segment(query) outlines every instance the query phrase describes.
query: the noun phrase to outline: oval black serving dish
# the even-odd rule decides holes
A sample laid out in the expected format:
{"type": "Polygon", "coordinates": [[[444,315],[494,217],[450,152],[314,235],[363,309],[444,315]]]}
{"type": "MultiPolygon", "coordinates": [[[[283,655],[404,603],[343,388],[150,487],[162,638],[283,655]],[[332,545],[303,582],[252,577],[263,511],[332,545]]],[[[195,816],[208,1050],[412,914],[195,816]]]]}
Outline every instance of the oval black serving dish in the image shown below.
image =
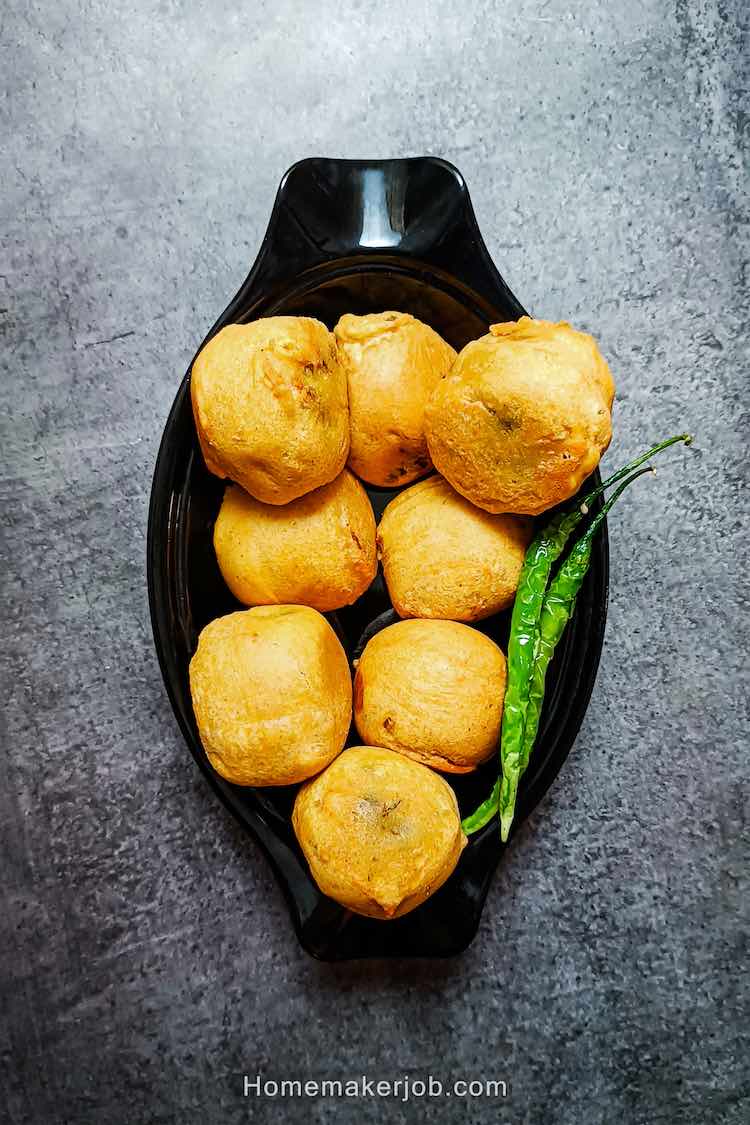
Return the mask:
{"type": "MultiPolygon", "coordinates": [[[[310,158],[293,165],[281,182],[263,244],[248,278],[208,333],[206,340],[227,324],[281,313],[313,315],[332,327],[342,313],[403,309],[432,325],[457,349],[483,333],[491,323],[516,319],[525,312],[495,269],[481,237],[463,178],[450,163],[429,158],[355,161],[310,158]]],[[[211,532],[225,486],[206,470],[198,448],[191,410],[188,370],[166,423],[156,465],[150,505],[147,556],[149,595],[155,643],[170,700],[191,753],[215,792],[263,847],[284,890],[298,939],[309,954],[328,960],[381,956],[448,956],[464,950],[474,936],[501,847],[495,822],[472,837],[454,874],[438,892],[415,911],[392,923],[356,916],[321,894],[311,879],[290,825],[294,789],[245,789],[225,782],[210,766],[199,741],[188,688],[188,664],[204,624],[239,607],[223,584],[213,552],[211,532]]],[[[606,532],[599,539],[572,621],[554,660],[537,747],[521,786],[516,825],[530,813],[553,781],[573,743],[591,695],[602,644],[607,606],[608,550],[606,532]]],[[[358,655],[367,637],[395,617],[381,575],[353,607],[329,615],[352,660],[358,655]]],[[[497,767],[495,760],[472,775],[451,778],[464,816],[490,789],[497,767]]],[[[505,648],[510,615],[501,614],[479,625],[505,648]]],[[[368,488],[378,518],[393,493],[368,488]]]]}

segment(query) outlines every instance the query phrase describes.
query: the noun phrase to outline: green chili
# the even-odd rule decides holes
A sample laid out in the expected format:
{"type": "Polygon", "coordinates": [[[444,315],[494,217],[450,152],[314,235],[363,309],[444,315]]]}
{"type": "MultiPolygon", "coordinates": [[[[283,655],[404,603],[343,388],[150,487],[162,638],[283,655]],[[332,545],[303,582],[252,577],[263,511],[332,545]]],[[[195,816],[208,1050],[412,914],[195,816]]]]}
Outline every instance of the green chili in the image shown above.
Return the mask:
{"type": "MultiPolygon", "coordinates": [[[[562,553],[572,532],[588,512],[592,501],[608,487],[627,476],[658,452],[678,442],[691,443],[691,435],[681,434],[659,443],[611,476],[591,491],[571,511],[558,513],[535,537],[526,554],[513,609],[508,647],[508,676],[501,735],[501,770],[520,767],[519,778],[527,763],[525,732],[530,686],[545,591],[553,565],[562,553]]],[[[498,809],[501,781],[500,776],[487,799],[461,823],[466,835],[477,831],[490,821],[498,809]]]]}
{"type": "Polygon", "coordinates": [[[503,774],[499,794],[499,808],[501,823],[501,840],[506,842],[514,815],[518,783],[526,767],[536,737],[544,694],[546,674],[555,649],[571,616],[576,598],[589,567],[594,538],[606,515],[626,488],[640,476],[652,470],[647,466],[639,469],[626,477],[593,520],[587,530],[574,546],[550,586],[545,598],[539,624],[538,636],[534,646],[534,660],[529,686],[520,751],[507,765],[503,755],[503,774]]]}
{"type": "MultiPolygon", "coordinates": [[[[521,761],[521,774],[525,771],[536,739],[543,700],[547,668],[552,655],[551,651],[544,660],[546,642],[540,625],[548,608],[548,602],[555,588],[554,581],[545,598],[535,637],[532,673],[528,686],[528,695],[521,761]]],[[[691,436],[684,434],[673,437],[657,445],[611,476],[585,497],[581,503],[565,520],[567,531],[567,520],[571,521],[570,528],[571,532],[589,508],[592,500],[602,491],[627,476],[626,485],[647,470],[633,472],[658,452],[680,441],[690,444],[691,436]],[[579,517],[573,522],[572,516],[579,517]]],[[[591,536],[586,567],[589,566],[592,538],[604,517],[600,511],[586,534],[591,536]]],[[[621,487],[602,511],[607,512],[623,489],[621,487]]],[[[572,551],[581,547],[585,541],[584,536],[572,551]]],[[[570,617],[575,606],[570,605],[570,617]]]]}
{"type": "MultiPolygon", "coordinates": [[[[566,535],[560,543],[563,518],[560,513],[534,541],[526,554],[513,607],[508,646],[508,675],[501,728],[502,769],[511,768],[522,752],[526,710],[528,695],[527,687],[532,673],[535,637],[550,568],[564,546],[566,535]]],[[[484,826],[498,810],[499,779],[490,796],[463,824],[464,832],[469,834],[484,826]]]]}

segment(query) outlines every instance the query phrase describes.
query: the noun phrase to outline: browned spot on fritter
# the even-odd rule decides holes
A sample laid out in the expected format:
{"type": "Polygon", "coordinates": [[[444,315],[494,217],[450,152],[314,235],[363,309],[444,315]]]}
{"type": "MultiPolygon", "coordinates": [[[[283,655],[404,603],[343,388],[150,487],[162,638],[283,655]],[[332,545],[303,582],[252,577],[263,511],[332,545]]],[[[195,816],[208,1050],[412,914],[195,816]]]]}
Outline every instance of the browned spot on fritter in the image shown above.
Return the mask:
{"type": "Polygon", "coordinates": [[[400,465],[388,473],[386,478],[388,482],[392,482],[394,483],[398,481],[407,474],[408,470],[407,466],[403,465],[400,465]]]}

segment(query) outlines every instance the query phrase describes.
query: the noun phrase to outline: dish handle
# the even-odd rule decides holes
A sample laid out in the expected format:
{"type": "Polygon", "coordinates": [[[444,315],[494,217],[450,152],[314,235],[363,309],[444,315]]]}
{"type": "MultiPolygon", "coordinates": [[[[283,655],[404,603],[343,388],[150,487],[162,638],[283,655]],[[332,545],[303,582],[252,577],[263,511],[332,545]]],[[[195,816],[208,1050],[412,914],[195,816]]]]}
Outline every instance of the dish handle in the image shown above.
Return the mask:
{"type": "Polygon", "coordinates": [[[293,165],[282,178],[259,254],[244,284],[222,317],[222,324],[263,314],[262,308],[274,294],[305,273],[338,261],[355,264],[359,255],[382,260],[383,264],[405,262],[441,273],[465,285],[491,309],[499,307],[524,316],[524,310],[498,273],[479,231],[466,183],[456,167],[434,156],[380,160],[350,160],[307,157],[293,165]]]}

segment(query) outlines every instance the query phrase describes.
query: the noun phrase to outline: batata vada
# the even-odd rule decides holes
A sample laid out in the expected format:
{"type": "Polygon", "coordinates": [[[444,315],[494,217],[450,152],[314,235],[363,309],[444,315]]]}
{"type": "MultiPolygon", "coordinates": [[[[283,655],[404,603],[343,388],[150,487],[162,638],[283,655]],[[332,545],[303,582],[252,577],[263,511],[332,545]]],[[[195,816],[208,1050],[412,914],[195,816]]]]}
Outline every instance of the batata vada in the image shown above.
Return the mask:
{"type": "Polygon", "coordinates": [[[359,746],[346,749],[322,774],[302,787],[295,801],[292,820],[295,832],[316,884],[326,894],[354,912],[378,919],[391,919],[410,912],[439,888],[453,871],[467,841],[462,831],[455,794],[445,780],[426,768],[385,748],[359,746]]]}
{"type": "Polygon", "coordinates": [[[425,427],[430,454],[437,469],[459,493],[487,512],[536,515],[572,496],[597,465],[611,438],[611,409],[615,388],[607,365],[592,337],[564,323],[556,324],[524,317],[516,323],[492,325],[489,333],[463,348],[449,374],[441,381],[425,407],[425,427]]]}
{"type": "Polygon", "coordinates": [[[225,327],[205,345],[194,362],[191,377],[191,395],[196,428],[207,468],[214,474],[234,480],[257,499],[270,504],[284,504],[334,479],[345,466],[349,443],[349,423],[345,372],[339,363],[335,338],[321,322],[309,317],[278,316],[225,327]]]}
{"type": "Polygon", "coordinates": [[[390,311],[362,316],[348,314],[341,317],[334,330],[347,375],[351,423],[350,468],[360,477],[374,485],[388,487],[404,484],[426,474],[431,467],[424,431],[423,419],[425,402],[441,378],[449,369],[457,353],[432,328],[406,313],[390,311]]]}
{"type": "Polygon", "coordinates": [[[393,606],[401,617],[437,618],[467,622],[480,620],[512,605],[531,532],[531,521],[525,517],[490,514],[479,509],[453,490],[441,476],[434,475],[402,491],[387,505],[379,524],[377,538],[385,579],[393,606]]]}
{"type": "Polygon", "coordinates": [[[412,619],[395,623],[375,634],[368,642],[357,665],[354,686],[354,717],[362,741],[387,747],[435,769],[451,773],[463,773],[471,771],[497,751],[506,682],[506,658],[498,646],[485,635],[464,624],[449,621],[412,619]]]}
{"type": "Polygon", "coordinates": [[[268,505],[254,499],[236,484],[227,487],[214,530],[214,547],[221,572],[232,593],[246,605],[298,603],[326,612],[351,604],[367,589],[377,573],[374,514],[364,487],[345,469],[335,480],[283,506],[268,505]]]}
{"type": "Polygon", "coordinates": [[[329,764],[343,748],[350,727],[352,688],[347,657],[331,626],[320,613],[303,605],[260,606],[218,618],[203,628],[189,671],[191,696],[201,741],[215,771],[232,783],[248,786],[272,786],[293,784],[312,776],[329,764]]]}

